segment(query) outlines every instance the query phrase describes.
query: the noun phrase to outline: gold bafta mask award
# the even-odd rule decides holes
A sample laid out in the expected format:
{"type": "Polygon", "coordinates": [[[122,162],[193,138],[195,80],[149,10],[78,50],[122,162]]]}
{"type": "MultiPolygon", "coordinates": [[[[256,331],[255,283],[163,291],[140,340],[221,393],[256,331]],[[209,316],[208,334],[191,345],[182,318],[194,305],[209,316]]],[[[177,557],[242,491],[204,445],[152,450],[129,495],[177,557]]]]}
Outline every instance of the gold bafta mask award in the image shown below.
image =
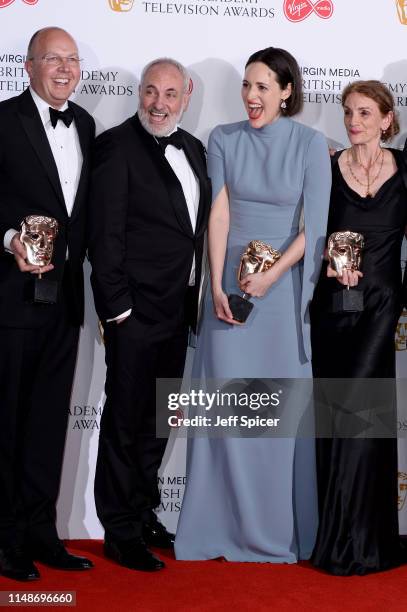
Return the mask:
{"type": "MultiPolygon", "coordinates": [[[[21,224],[21,228],[20,241],[24,244],[27,254],[27,262],[40,268],[49,265],[52,259],[54,243],[58,233],[58,223],[54,218],[37,215],[31,215],[24,218],[21,224]]],[[[42,278],[41,273],[39,273],[38,278],[34,279],[34,286],[31,285],[26,296],[29,301],[44,303],[55,303],[57,300],[57,282],[52,280],[42,278]]]]}
{"type": "Polygon", "coordinates": [[[126,12],[131,10],[133,6],[134,0],[109,0],[109,3],[112,10],[118,12],[126,12]]]}
{"type": "Polygon", "coordinates": [[[398,509],[399,511],[403,510],[406,501],[407,495],[407,473],[403,472],[398,472],[398,509]]]}
{"type": "MultiPolygon", "coordinates": [[[[247,246],[241,257],[240,263],[237,275],[239,281],[243,280],[247,275],[260,272],[265,272],[272,267],[277,260],[281,257],[281,253],[269,245],[259,240],[253,240],[247,246]]],[[[253,308],[253,304],[249,301],[250,297],[247,293],[242,296],[235,294],[230,294],[228,297],[229,305],[234,319],[239,322],[244,323],[248,317],[253,308]]]]}
{"type": "Polygon", "coordinates": [[[396,330],[395,339],[395,343],[396,351],[407,351],[407,309],[404,308],[398,322],[396,330]]]}
{"type": "MultiPolygon", "coordinates": [[[[359,271],[361,266],[362,257],[362,253],[364,245],[364,238],[362,234],[347,230],[345,231],[335,232],[330,235],[328,241],[328,255],[331,267],[342,277],[344,270],[355,271],[359,271]]],[[[332,308],[333,312],[359,312],[363,311],[363,293],[360,289],[353,288],[351,289],[348,285],[347,289],[334,293],[333,298],[333,304],[332,308]]]]}
{"type": "Polygon", "coordinates": [[[396,2],[398,14],[399,19],[401,24],[406,25],[407,25],[407,1],[405,0],[396,0],[396,2]]]}

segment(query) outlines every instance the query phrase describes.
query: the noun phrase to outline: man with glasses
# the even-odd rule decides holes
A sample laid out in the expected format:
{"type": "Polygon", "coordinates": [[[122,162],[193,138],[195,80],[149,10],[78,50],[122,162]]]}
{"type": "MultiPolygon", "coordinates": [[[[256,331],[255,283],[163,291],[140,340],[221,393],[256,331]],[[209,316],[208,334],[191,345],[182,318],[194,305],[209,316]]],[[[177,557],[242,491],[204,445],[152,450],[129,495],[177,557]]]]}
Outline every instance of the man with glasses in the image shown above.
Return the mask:
{"type": "Polygon", "coordinates": [[[61,28],[49,27],[36,32],[29,43],[25,67],[30,79],[30,87],[23,93],[0,104],[0,424],[0,574],[19,580],[36,580],[40,575],[33,561],[37,559],[58,569],[83,570],[93,567],[91,561],[70,554],[59,539],[56,530],[56,510],[71,390],[75,366],[80,325],[83,321],[84,299],[82,264],[85,250],[85,208],[87,196],[90,151],[95,131],[94,120],[85,110],[68,101],[80,78],[80,61],[75,40],[61,28]],[[54,218],[59,224],[52,263],[41,268],[28,262],[26,248],[20,240],[20,223],[29,215],[54,218]],[[47,303],[35,302],[31,286],[40,273],[56,290],[47,303]]]}

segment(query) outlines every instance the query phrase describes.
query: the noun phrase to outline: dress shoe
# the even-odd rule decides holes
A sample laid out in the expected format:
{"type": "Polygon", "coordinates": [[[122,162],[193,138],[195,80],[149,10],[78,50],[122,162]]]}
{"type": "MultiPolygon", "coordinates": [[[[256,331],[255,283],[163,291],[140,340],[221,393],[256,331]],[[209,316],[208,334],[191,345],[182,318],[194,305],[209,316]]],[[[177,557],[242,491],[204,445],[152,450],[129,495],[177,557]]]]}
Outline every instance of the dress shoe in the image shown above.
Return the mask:
{"type": "Polygon", "coordinates": [[[30,557],[25,554],[21,548],[17,547],[12,547],[4,549],[0,549],[0,574],[12,579],[22,581],[29,581],[38,580],[40,577],[39,571],[33,563],[30,557]]]}
{"type": "Polygon", "coordinates": [[[105,539],[104,548],[105,556],[112,559],[121,565],[130,569],[145,571],[156,571],[164,568],[165,564],[149,550],[143,540],[141,538],[119,543],[105,539]]]}
{"type": "Polygon", "coordinates": [[[58,541],[51,546],[41,546],[33,549],[33,557],[37,560],[53,568],[64,570],[85,570],[93,568],[93,562],[84,557],[74,555],[68,552],[64,545],[61,541],[58,541]]]}
{"type": "Polygon", "coordinates": [[[143,524],[143,538],[147,545],[150,546],[169,549],[173,548],[175,539],[175,535],[167,531],[164,525],[158,521],[158,518],[149,522],[143,524]]]}

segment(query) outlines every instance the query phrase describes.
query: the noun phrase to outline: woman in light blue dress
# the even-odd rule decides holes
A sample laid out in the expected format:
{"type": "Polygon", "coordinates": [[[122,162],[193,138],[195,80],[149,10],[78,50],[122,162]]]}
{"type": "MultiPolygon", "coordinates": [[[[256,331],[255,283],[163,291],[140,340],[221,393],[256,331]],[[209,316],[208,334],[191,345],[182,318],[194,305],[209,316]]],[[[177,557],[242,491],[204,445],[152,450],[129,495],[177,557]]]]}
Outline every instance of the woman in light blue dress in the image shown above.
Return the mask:
{"type": "MultiPolygon", "coordinates": [[[[211,133],[208,150],[208,163],[214,198],[209,227],[209,252],[212,291],[207,293],[193,369],[193,378],[205,383],[205,379],[260,378],[311,378],[310,335],[308,309],[320,268],[324,247],[331,179],[330,162],[326,140],[320,133],[291,119],[302,107],[301,75],[296,60],[283,49],[269,48],[252,54],[247,63],[242,88],[242,95],[249,121],[219,126],[211,133]],[[284,253],[269,271],[248,275],[239,288],[254,297],[255,308],[244,325],[235,324],[226,295],[237,292],[237,272],[241,255],[248,243],[253,239],[261,240],[284,253]]],[[[311,556],[317,530],[317,509],[314,444],[313,439],[212,437],[189,438],[187,457],[187,482],[175,545],[176,559],[207,559],[221,557],[235,561],[283,562],[292,563],[311,556]]]]}

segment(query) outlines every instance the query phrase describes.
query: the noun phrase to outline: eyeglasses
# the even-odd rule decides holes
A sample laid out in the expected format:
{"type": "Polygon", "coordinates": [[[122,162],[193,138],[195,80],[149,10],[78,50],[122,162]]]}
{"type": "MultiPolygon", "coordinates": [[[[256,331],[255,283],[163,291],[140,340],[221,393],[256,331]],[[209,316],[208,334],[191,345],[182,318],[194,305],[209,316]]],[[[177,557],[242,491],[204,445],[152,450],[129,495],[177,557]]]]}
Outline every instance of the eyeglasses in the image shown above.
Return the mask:
{"type": "Polygon", "coordinates": [[[31,57],[30,60],[34,60],[43,61],[46,65],[55,66],[60,66],[66,62],[68,66],[74,67],[79,65],[82,60],[75,56],[69,56],[65,57],[57,55],[47,55],[40,58],[31,57]]]}

